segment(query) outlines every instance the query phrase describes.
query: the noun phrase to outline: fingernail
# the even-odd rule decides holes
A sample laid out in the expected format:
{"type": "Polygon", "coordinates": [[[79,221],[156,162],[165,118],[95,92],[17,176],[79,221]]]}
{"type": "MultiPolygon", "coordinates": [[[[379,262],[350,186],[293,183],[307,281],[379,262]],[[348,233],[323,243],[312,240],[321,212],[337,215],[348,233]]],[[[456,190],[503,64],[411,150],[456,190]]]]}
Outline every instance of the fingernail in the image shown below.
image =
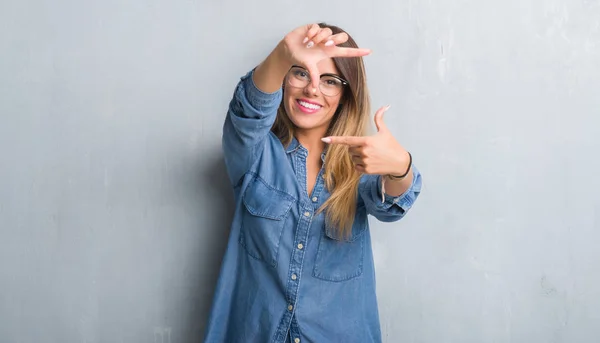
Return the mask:
{"type": "Polygon", "coordinates": [[[321,139],[323,142],[327,143],[331,143],[331,138],[327,137],[325,137],[321,139]]]}
{"type": "Polygon", "coordinates": [[[314,42],[310,41],[310,43],[309,41],[306,47],[309,48],[313,47],[314,46],[314,42]]]}
{"type": "Polygon", "coordinates": [[[391,106],[392,105],[388,105],[387,107],[386,105],[385,111],[387,111],[391,106]]]}
{"type": "Polygon", "coordinates": [[[302,43],[302,44],[306,44],[308,41],[309,40],[308,37],[305,37],[302,43]]]}
{"type": "Polygon", "coordinates": [[[323,45],[327,46],[331,46],[334,45],[334,41],[333,40],[329,40],[323,45]]]}

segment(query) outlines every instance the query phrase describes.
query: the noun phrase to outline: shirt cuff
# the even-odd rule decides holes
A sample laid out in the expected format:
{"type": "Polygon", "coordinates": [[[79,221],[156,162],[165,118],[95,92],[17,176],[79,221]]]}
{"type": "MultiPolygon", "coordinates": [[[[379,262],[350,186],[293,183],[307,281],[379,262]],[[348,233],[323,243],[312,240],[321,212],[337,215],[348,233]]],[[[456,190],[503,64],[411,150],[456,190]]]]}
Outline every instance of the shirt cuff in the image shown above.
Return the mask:
{"type": "Polygon", "coordinates": [[[409,188],[402,194],[398,196],[392,196],[385,193],[385,187],[383,177],[385,176],[379,175],[378,178],[378,182],[380,186],[378,189],[381,197],[381,203],[384,208],[389,208],[395,204],[404,210],[410,209],[416,200],[416,195],[420,190],[416,189],[420,183],[420,174],[417,169],[413,166],[412,173],[413,171],[413,179],[411,184],[409,188]]]}

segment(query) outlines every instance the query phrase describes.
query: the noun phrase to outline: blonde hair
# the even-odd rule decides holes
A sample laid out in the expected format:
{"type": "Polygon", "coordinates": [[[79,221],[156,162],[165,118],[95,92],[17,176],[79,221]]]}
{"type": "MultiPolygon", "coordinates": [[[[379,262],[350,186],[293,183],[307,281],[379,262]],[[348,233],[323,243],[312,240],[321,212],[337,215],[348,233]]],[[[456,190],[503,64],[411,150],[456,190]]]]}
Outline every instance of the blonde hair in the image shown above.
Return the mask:
{"type": "MultiPolygon", "coordinates": [[[[326,211],[328,224],[335,227],[342,236],[347,237],[351,234],[357,206],[358,188],[362,173],[357,171],[346,146],[338,144],[328,146],[324,165],[325,175],[324,173],[325,184],[331,195],[317,212],[326,211]]],[[[348,81],[348,86],[344,91],[338,109],[331,122],[327,131],[327,136],[363,136],[367,134],[370,115],[370,100],[366,80],[365,68],[362,58],[358,57],[354,58],[333,58],[333,62],[343,78],[348,81]]],[[[288,117],[282,101],[272,130],[286,148],[290,144],[294,136],[294,125],[288,117]]],[[[338,27],[320,23],[320,27],[329,27],[335,35],[344,31],[338,27]]],[[[340,47],[359,47],[349,34],[349,40],[340,47]]]]}

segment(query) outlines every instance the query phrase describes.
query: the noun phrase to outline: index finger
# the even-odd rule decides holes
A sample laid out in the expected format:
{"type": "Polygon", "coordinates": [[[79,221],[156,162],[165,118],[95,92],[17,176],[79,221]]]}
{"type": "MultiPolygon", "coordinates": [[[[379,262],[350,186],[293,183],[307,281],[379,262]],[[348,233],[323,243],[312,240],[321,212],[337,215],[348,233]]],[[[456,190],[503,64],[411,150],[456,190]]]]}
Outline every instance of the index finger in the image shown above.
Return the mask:
{"type": "Polygon", "coordinates": [[[366,141],[367,137],[345,136],[332,136],[328,137],[322,138],[322,141],[329,144],[340,144],[352,146],[359,146],[363,145],[366,141]]]}
{"type": "Polygon", "coordinates": [[[331,57],[360,57],[368,55],[371,53],[371,49],[359,48],[351,48],[335,47],[330,54],[331,57]]]}

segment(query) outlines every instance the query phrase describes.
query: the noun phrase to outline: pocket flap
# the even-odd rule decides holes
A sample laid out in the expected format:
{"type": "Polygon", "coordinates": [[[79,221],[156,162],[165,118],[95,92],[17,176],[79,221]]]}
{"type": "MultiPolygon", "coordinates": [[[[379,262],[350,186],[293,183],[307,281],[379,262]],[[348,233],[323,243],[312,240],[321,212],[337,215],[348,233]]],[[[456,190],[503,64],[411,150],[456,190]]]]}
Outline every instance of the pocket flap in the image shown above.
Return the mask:
{"type": "Polygon", "coordinates": [[[334,240],[348,242],[353,242],[363,234],[366,229],[368,225],[366,211],[358,209],[356,213],[354,221],[352,227],[352,232],[350,235],[346,236],[340,232],[339,232],[338,228],[330,224],[326,218],[325,229],[325,235],[330,238],[334,240]]]}
{"type": "Polygon", "coordinates": [[[290,209],[295,199],[294,197],[269,185],[257,175],[248,185],[242,198],[244,204],[248,211],[253,215],[275,220],[280,220],[285,217],[287,213],[290,209]]]}

